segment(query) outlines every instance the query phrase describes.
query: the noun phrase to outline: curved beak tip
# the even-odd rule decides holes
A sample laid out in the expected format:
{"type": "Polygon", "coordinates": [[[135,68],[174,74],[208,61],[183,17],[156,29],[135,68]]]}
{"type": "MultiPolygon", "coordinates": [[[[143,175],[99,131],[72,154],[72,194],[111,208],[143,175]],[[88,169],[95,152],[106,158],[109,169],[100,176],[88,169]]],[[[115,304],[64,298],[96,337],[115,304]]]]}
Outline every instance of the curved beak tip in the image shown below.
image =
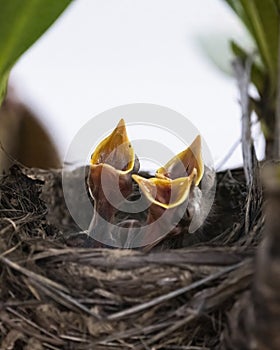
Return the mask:
{"type": "Polygon", "coordinates": [[[195,185],[199,184],[204,172],[204,166],[202,158],[201,145],[201,136],[197,135],[191,145],[185,150],[181,152],[172,158],[162,167],[157,170],[156,175],[157,178],[166,178],[175,179],[179,177],[183,177],[191,175],[195,168],[197,172],[195,180],[195,185]]]}
{"type": "Polygon", "coordinates": [[[91,165],[100,164],[104,163],[114,167],[117,171],[127,173],[133,169],[135,161],[135,156],[134,151],[129,140],[126,129],[126,125],[124,119],[122,118],[111,134],[101,141],[96,148],[93,153],[91,157],[91,165]]]}
{"type": "Polygon", "coordinates": [[[122,117],[118,123],[117,128],[125,128],[126,127],[125,122],[123,118],[122,117]]]}

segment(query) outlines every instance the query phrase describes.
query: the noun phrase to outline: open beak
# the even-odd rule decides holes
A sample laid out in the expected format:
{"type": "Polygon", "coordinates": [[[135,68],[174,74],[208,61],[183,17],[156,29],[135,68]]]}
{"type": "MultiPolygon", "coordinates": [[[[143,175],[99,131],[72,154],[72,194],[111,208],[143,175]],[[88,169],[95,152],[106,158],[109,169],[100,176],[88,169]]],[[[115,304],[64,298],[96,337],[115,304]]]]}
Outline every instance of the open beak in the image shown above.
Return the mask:
{"type": "Polygon", "coordinates": [[[189,147],[175,156],[170,160],[162,167],[157,170],[156,175],[157,178],[163,178],[176,179],[182,177],[187,177],[191,175],[196,168],[196,177],[193,183],[197,186],[200,182],[203,176],[204,170],[204,166],[202,158],[201,147],[201,138],[199,134],[189,147]]]}
{"type": "Polygon", "coordinates": [[[145,248],[144,251],[148,251],[173,232],[176,226],[176,219],[181,217],[183,215],[182,210],[185,211],[185,206],[183,205],[188,199],[189,194],[194,181],[197,175],[196,169],[194,169],[190,176],[178,178],[173,180],[166,178],[154,178],[146,179],[138,175],[133,174],[132,176],[139,186],[142,192],[150,203],[148,215],[146,223],[147,228],[142,238],[142,244],[145,248]]]}
{"type": "Polygon", "coordinates": [[[91,165],[95,166],[99,164],[104,164],[112,166],[115,170],[121,174],[126,174],[132,171],[134,167],[135,163],[135,156],[134,151],[128,138],[125,123],[123,119],[121,119],[116,127],[111,134],[102,141],[99,144],[96,148],[91,157],[91,165]]]}
{"type": "Polygon", "coordinates": [[[196,176],[196,170],[194,169],[191,175],[187,177],[183,177],[172,180],[167,178],[151,178],[147,179],[135,174],[132,175],[132,177],[138,184],[141,190],[150,203],[165,209],[169,209],[174,208],[180,205],[185,202],[189,194],[190,189],[193,181],[196,176]]]}
{"type": "MultiPolygon", "coordinates": [[[[95,211],[107,222],[111,222],[117,207],[132,191],[132,187],[131,172],[138,171],[139,165],[138,160],[135,154],[128,137],[124,120],[122,118],[112,133],[99,143],[91,157],[88,179],[88,185],[90,193],[95,202],[95,211]]],[[[97,214],[90,225],[91,230],[97,226],[97,214]]]]}

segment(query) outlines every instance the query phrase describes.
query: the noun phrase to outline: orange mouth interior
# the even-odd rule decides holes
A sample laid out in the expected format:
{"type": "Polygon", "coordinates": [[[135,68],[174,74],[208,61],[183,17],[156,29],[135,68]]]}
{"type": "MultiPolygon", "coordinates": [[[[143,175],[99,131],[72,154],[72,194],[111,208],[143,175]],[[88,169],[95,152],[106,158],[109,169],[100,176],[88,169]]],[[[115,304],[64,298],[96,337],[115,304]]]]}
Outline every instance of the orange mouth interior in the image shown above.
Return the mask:
{"type": "Polygon", "coordinates": [[[135,174],[131,176],[138,184],[140,188],[146,197],[150,202],[159,206],[163,208],[168,209],[176,207],[183,203],[187,199],[193,182],[196,177],[197,173],[195,168],[193,172],[189,177],[183,177],[172,180],[167,178],[153,178],[147,179],[135,174]]]}

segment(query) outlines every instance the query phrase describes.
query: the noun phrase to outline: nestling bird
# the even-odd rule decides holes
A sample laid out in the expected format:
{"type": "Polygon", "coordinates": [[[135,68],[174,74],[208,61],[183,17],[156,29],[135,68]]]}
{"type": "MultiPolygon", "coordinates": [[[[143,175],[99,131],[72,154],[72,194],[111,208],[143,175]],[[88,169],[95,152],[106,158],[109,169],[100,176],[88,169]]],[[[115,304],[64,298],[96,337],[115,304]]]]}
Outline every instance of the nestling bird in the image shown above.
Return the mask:
{"type": "Polygon", "coordinates": [[[89,192],[94,200],[95,212],[89,230],[91,234],[94,230],[96,240],[99,235],[103,236],[103,231],[108,229],[108,223],[111,223],[117,209],[120,204],[132,191],[132,182],[131,173],[139,170],[139,161],[135,154],[127,135],[125,123],[122,118],[111,134],[102,141],[96,148],[91,157],[90,167],[88,177],[88,184],[89,192]]]}
{"type": "MultiPolygon", "coordinates": [[[[188,232],[189,225],[195,216],[199,216],[202,205],[202,194],[199,185],[204,174],[204,166],[201,153],[201,139],[198,135],[191,145],[185,150],[181,152],[156,171],[155,177],[146,178],[137,174],[139,167],[139,162],[136,156],[128,138],[124,121],[122,119],[112,133],[99,144],[92,155],[88,179],[89,190],[95,204],[95,213],[89,229],[90,235],[97,241],[103,242],[106,235],[110,237],[109,244],[100,243],[96,246],[114,246],[128,248],[142,247],[145,251],[149,251],[160,243],[170,239],[172,247],[179,247],[182,243],[184,233],[188,232]],[[134,215],[127,214],[120,220],[120,212],[126,210],[121,206],[124,202],[131,207],[136,206],[135,194],[139,192],[143,193],[142,200],[148,202],[148,208],[144,214],[140,211],[134,215]],[[134,189],[137,184],[139,189],[134,189]]],[[[138,194],[136,199],[140,199],[138,194]]]]}
{"type": "Polygon", "coordinates": [[[173,236],[172,247],[181,246],[184,231],[188,230],[190,222],[198,210],[200,210],[202,197],[201,192],[198,186],[203,176],[204,170],[204,166],[201,153],[201,139],[198,135],[191,145],[185,150],[174,157],[163,166],[157,170],[154,178],[145,179],[137,175],[132,175],[133,179],[138,183],[141,190],[146,197],[151,203],[146,223],[147,227],[146,231],[143,236],[143,242],[144,250],[150,250],[160,242],[169,236],[173,236]]]}

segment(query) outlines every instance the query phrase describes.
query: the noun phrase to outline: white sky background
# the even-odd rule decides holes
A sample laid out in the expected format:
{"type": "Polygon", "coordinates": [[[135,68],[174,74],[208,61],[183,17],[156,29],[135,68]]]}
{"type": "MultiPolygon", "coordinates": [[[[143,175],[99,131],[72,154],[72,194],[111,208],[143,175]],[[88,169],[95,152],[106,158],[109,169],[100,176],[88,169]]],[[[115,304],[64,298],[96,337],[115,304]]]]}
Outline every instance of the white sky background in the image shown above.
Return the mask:
{"type": "MultiPolygon", "coordinates": [[[[18,86],[18,90],[29,104],[43,116],[44,122],[49,124],[63,157],[75,133],[92,117],[108,109],[119,105],[137,102],[143,102],[163,105],[175,110],[189,118],[201,132],[211,150],[216,163],[226,155],[228,151],[240,136],[240,112],[237,88],[233,79],[227,77],[217,70],[201,51],[196,41],[197,35],[238,30],[237,22],[231,12],[224,4],[222,0],[199,0],[193,1],[175,0],[76,0],[48,32],[19,60],[12,73],[12,81],[18,86]]],[[[226,165],[234,166],[241,164],[241,152],[239,147],[226,165]]]]}

